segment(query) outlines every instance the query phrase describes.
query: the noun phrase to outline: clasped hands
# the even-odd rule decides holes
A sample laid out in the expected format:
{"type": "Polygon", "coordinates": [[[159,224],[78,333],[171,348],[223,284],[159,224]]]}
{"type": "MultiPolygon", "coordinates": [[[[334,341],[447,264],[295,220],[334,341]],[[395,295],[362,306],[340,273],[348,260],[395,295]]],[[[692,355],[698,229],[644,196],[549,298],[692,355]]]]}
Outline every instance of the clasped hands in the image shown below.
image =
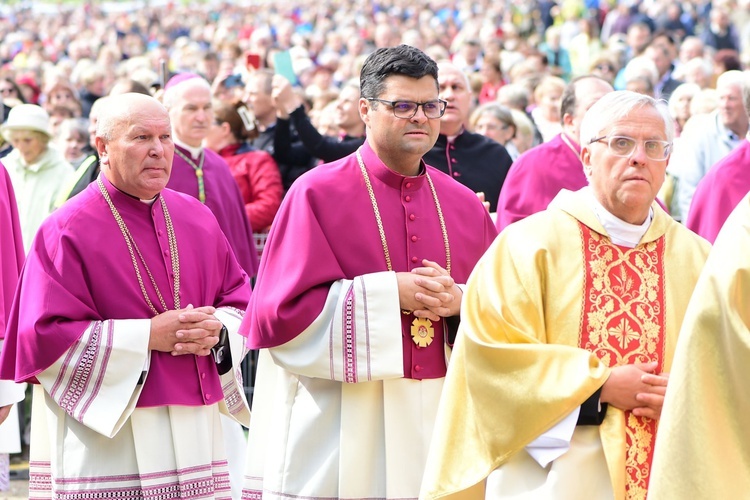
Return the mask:
{"type": "Polygon", "coordinates": [[[149,345],[150,350],[169,352],[174,356],[189,354],[200,356],[208,356],[211,350],[218,342],[222,324],[214,315],[216,309],[210,305],[196,308],[190,305],[183,309],[167,311],[152,318],[149,345]]]}
{"type": "Polygon", "coordinates": [[[424,267],[415,268],[410,272],[396,272],[398,285],[400,305],[401,309],[411,311],[416,317],[425,318],[435,321],[439,321],[441,317],[448,317],[458,315],[460,311],[462,292],[447,271],[435,262],[425,259],[421,262],[424,267]]]}
{"type": "Polygon", "coordinates": [[[602,388],[601,401],[612,405],[624,411],[630,410],[637,416],[659,419],[663,405],[666,392],[669,373],[654,374],[658,364],[654,362],[638,363],[616,367],[612,369],[609,377],[602,388]]]}

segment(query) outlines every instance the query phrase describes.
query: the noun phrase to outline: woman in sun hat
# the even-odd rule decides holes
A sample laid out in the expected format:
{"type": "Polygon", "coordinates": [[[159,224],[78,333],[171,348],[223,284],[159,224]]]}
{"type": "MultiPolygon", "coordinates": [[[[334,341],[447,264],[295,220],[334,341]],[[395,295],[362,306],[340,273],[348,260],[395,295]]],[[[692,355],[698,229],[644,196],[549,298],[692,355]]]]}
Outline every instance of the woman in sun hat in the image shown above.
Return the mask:
{"type": "Polygon", "coordinates": [[[27,252],[40,223],[53,211],[53,204],[67,176],[73,173],[73,167],[67,162],[59,151],[50,145],[49,116],[45,110],[39,106],[30,104],[19,104],[11,110],[6,121],[0,128],[0,133],[14,148],[2,161],[8,172],[17,198],[24,247],[27,252]]]}

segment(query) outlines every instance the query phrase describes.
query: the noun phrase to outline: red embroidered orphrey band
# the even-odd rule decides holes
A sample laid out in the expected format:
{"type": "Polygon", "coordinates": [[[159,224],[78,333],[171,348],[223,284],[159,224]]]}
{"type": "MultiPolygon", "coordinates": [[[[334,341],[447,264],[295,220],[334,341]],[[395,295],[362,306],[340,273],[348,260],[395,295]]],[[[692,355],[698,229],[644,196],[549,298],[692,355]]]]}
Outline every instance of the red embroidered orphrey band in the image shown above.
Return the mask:
{"type": "MultiPolygon", "coordinates": [[[[607,365],[611,367],[639,362],[658,361],[656,373],[662,372],[665,346],[664,245],[663,238],[628,249],[622,249],[603,236],[580,224],[584,254],[584,289],[582,322],[579,346],[592,352],[607,365]]],[[[645,499],[649,480],[655,440],[657,422],[653,419],[638,417],[627,411],[625,417],[627,446],[626,463],[626,498],[645,499]]]]}

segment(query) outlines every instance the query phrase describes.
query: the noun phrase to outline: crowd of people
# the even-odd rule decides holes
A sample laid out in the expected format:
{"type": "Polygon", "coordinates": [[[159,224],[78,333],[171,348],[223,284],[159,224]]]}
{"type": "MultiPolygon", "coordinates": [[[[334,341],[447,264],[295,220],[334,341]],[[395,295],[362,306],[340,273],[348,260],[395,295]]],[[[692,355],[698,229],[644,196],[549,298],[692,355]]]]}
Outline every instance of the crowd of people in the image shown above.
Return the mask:
{"type": "Polygon", "coordinates": [[[364,2],[349,1],[288,4],[155,2],[61,4],[52,14],[26,4],[0,10],[1,259],[0,490],[7,481],[8,455],[30,444],[30,491],[33,497],[288,498],[596,498],[661,499],[730,497],[750,488],[750,474],[738,467],[700,467],[727,454],[742,465],[750,448],[740,429],[746,324],[743,272],[750,180],[744,169],[750,146],[750,1],[595,0],[364,2]],[[33,387],[30,424],[16,413],[27,382],[33,387]],[[242,382],[258,366],[251,394],[242,382]]]}

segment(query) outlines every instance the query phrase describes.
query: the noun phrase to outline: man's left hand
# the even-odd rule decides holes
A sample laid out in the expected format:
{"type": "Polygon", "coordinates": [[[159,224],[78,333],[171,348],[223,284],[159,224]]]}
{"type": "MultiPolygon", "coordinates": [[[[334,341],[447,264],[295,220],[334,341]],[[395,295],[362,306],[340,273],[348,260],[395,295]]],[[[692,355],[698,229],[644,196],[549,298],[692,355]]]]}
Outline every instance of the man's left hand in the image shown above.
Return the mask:
{"type": "Polygon", "coordinates": [[[659,374],[644,374],[641,379],[643,383],[648,386],[648,391],[636,394],[636,400],[644,405],[643,406],[632,409],[633,414],[637,416],[658,419],[660,418],[666,392],[669,375],[668,373],[663,373],[659,374]]]}

